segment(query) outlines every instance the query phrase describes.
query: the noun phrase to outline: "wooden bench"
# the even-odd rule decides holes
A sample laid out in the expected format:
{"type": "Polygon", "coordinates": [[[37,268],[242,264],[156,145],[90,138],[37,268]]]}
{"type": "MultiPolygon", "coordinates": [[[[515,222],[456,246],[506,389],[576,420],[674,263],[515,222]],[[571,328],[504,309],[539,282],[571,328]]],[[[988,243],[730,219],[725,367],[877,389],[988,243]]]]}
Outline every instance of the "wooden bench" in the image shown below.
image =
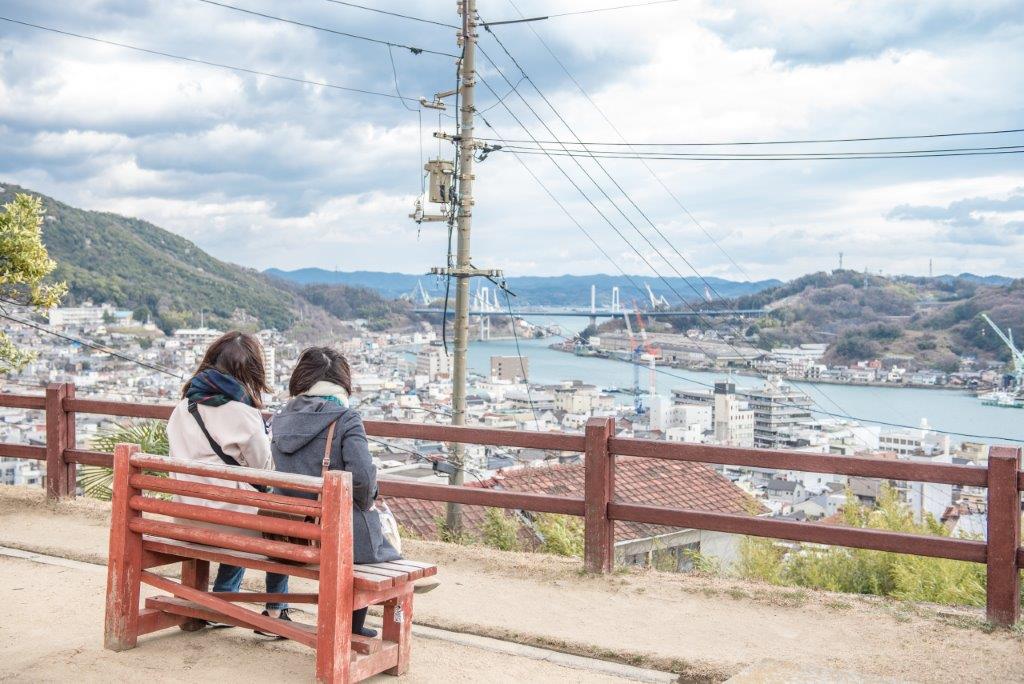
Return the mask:
{"type": "Polygon", "coordinates": [[[321,682],[355,682],[383,672],[399,676],[409,669],[414,580],[436,574],[436,566],[406,560],[368,565],[353,565],[351,475],[331,470],[324,479],[253,469],[206,465],[140,453],[137,445],[119,444],[115,450],[104,646],[115,652],[136,647],[138,636],[174,627],[193,632],[214,621],[272,633],[311,647],[316,651],[316,679],[321,682]],[[220,563],[317,580],[318,593],[214,593],[209,590],[210,562],[220,563]],[[317,604],[316,625],[279,620],[238,604],[269,602],[317,604]],[[177,473],[259,484],[291,491],[322,493],[322,501],[157,476],[153,473],[177,473]],[[378,639],[351,634],[351,611],[379,603],[383,605],[383,628],[378,639]],[[208,502],[224,502],[254,507],[251,514],[142,495],[146,491],[184,496],[208,502]],[[256,515],[257,508],[312,516],[318,523],[256,515]],[[150,568],[181,563],[181,582],[149,572],[150,568]],[[318,542],[319,546],[264,539],[262,531],[318,542]],[[140,584],[147,584],[170,595],[149,597],[140,610],[140,584]]]}

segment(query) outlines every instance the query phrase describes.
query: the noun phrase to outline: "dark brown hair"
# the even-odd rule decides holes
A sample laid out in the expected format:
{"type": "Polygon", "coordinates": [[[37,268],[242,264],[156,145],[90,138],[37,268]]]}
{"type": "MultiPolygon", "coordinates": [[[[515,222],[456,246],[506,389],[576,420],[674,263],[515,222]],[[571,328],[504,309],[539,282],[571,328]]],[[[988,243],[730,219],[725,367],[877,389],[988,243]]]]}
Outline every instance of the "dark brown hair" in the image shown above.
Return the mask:
{"type": "Polygon", "coordinates": [[[290,395],[294,397],[304,393],[319,381],[327,381],[341,386],[351,395],[352,389],[350,366],[344,356],[330,347],[311,347],[306,349],[301,353],[296,366],[291,375],[288,387],[290,395]]]}
{"type": "MultiPolygon", "coordinates": [[[[254,335],[237,331],[232,331],[226,333],[210,344],[193,378],[201,372],[211,368],[233,377],[245,388],[256,408],[263,408],[261,396],[263,392],[272,392],[267,382],[261,344],[254,335]]],[[[183,387],[182,397],[184,398],[192,378],[183,387]]]]}

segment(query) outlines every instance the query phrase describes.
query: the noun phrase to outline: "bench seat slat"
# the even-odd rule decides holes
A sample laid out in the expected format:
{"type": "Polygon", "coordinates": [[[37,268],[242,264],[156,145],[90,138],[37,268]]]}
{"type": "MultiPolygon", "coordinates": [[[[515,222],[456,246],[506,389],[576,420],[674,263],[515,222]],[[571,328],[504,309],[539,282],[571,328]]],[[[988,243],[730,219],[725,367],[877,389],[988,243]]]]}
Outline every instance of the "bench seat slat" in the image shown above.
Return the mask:
{"type": "Polygon", "coordinates": [[[366,567],[384,569],[399,572],[405,575],[405,581],[412,581],[418,579],[424,575],[422,569],[399,565],[395,563],[387,562],[380,563],[368,564],[366,567]]]}
{"type": "MultiPolygon", "coordinates": [[[[261,555],[239,551],[233,551],[198,544],[144,536],[143,541],[143,549],[159,554],[181,558],[194,558],[243,567],[317,580],[319,579],[319,566],[287,563],[261,555]]],[[[394,578],[373,573],[370,569],[361,572],[361,566],[353,566],[354,589],[362,591],[378,591],[394,586],[394,578]]]]}

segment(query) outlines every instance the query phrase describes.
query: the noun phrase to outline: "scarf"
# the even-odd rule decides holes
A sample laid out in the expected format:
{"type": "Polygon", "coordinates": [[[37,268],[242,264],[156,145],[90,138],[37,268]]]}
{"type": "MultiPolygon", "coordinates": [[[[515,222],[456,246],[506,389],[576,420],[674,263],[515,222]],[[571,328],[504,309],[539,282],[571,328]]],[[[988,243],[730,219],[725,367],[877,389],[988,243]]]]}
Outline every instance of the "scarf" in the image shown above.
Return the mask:
{"type": "Polygon", "coordinates": [[[206,369],[196,374],[190,381],[185,393],[186,398],[191,402],[208,406],[220,406],[232,401],[237,401],[252,406],[253,402],[245,388],[232,376],[213,369],[206,369]]]}
{"type": "Polygon", "coordinates": [[[347,409],[350,406],[349,395],[345,388],[337,384],[321,380],[316,383],[302,394],[306,396],[321,398],[335,403],[347,409]]]}

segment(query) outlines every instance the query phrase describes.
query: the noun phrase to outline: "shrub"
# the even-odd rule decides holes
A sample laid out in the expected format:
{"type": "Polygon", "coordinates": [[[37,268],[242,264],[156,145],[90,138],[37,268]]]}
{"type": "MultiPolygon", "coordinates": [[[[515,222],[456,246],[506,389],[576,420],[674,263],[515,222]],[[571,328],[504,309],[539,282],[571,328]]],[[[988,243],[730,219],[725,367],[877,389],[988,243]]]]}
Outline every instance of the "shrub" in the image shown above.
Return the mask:
{"type": "Polygon", "coordinates": [[[584,549],[584,538],[583,519],[576,517],[557,514],[539,513],[534,518],[534,526],[541,539],[541,550],[547,553],[564,556],[573,556],[582,557],[584,549]]]}
{"type": "Polygon", "coordinates": [[[490,547],[505,551],[513,551],[520,550],[520,545],[519,533],[521,526],[519,522],[513,515],[496,508],[487,508],[485,512],[485,518],[482,528],[483,543],[490,547]]]}
{"type": "MultiPolygon", "coordinates": [[[[773,540],[748,538],[743,540],[737,571],[742,577],[782,584],[854,593],[872,594],[916,601],[979,606],[985,603],[985,566],[980,564],[875,551],[834,547],[801,546],[789,551],[773,540]]],[[[877,507],[869,508],[859,504],[849,492],[843,514],[845,524],[857,527],[948,537],[948,531],[928,514],[923,522],[917,522],[908,507],[898,500],[895,490],[883,486],[877,507]]]]}

